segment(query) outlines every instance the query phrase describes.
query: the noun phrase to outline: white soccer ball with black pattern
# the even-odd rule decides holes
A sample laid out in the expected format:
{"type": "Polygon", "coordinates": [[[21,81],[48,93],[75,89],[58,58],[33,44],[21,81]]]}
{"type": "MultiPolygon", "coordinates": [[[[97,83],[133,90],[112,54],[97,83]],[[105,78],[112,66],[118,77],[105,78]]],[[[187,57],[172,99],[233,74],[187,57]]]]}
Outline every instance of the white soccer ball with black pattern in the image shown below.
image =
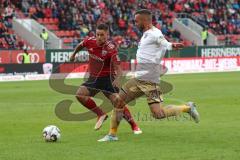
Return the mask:
{"type": "Polygon", "coordinates": [[[43,129],[43,137],[46,142],[55,142],[60,139],[60,138],[61,137],[60,130],[57,126],[53,125],[49,125],[43,129]]]}

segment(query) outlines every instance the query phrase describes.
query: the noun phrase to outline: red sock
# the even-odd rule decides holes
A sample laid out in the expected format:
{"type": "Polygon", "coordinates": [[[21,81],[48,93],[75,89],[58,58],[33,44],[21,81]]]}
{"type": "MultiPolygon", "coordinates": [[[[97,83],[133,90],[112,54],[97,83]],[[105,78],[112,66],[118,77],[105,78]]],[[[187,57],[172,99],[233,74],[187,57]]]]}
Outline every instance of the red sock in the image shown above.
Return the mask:
{"type": "Polygon", "coordinates": [[[98,107],[94,101],[95,100],[93,100],[90,98],[88,98],[88,99],[84,105],[84,106],[95,113],[99,116],[105,115],[104,114],[104,112],[98,107]]]}
{"type": "Polygon", "coordinates": [[[130,124],[132,129],[136,127],[137,127],[137,125],[132,116],[130,112],[127,107],[124,107],[123,116],[124,119],[130,124]]]}

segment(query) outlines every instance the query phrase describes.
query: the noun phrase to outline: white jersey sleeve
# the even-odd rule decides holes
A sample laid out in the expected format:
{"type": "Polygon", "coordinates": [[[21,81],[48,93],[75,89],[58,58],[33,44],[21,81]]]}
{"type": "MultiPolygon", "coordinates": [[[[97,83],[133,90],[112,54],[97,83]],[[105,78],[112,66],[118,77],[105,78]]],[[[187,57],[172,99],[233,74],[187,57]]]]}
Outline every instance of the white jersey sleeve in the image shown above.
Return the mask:
{"type": "Polygon", "coordinates": [[[156,41],[158,45],[163,46],[168,50],[172,50],[172,43],[168,42],[162,34],[160,34],[156,36],[156,41]]]}

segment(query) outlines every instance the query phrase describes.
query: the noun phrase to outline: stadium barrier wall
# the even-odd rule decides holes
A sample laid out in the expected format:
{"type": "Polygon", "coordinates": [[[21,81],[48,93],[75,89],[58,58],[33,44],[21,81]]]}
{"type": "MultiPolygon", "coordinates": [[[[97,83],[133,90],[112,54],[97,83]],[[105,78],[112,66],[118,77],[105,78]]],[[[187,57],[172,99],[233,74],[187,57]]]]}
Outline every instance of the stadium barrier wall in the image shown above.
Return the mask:
{"type": "Polygon", "coordinates": [[[174,57],[176,58],[181,57],[185,58],[188,57],[227,57],[236,56],[240,56],[240,46],[192,46],[190,47],[186,47],[181,50],[175,51],[168,51],[165,56],[165,58],[169,58],[174,57]]]}
{"type": "Polygon", "coordinates": [[[173,58],[165,59],[162,61],[162,65],[168,68],[168,73],[176,74],[177,73],[194,73],[213,72],[220,72],[235,71],[239,71],[240,69],[240,57],[211,57],[205,58],[207,57],[202,58],[198,57],[200,58],[173,58]]]}
{"type": "MultiPolygon", "coordinates": [[[[169,51],[165,54],[165,58],[178,57],[184,58],[189,57],[225,57],[236,56],[240,56],[240,46],[193,46],[189,47],[186,47],[181,50],[173,51],[169,51]]],[[[69,62],[69,58],[73,51],[74,50],[60,50],[57,49],[53,50],[46,50],[46,62],[51,63],[58,63],[69,62]]],[[[137,48],[129,48],[125,49],[123,48],[119,48],[119,56],[122,61],[129,61],[136,58],[136,54],[137,48]]],[[[80,62],[85,62],[89,59],[87,51],[80,51],[81,54],[77,54],[77,61],[80,62]]]]}
{"type": "MultiPolygon", "coordinates": [[[[83,78],[86,74],[87,69],[88,67],[87,63],[60,63],[62,64],[56,63],[55,64],[49,63],[40,63],[36,64],[0,64],[0,75],[5,75],[0,77],[0,82],[5,81],[12,81],[35,80],[48,80],[51,74],[68,74],[67,78],[83,78]]],[[[216,58],[212,57],[205,58],[201,57],[195,58],[163,58],[162,65],[166,67],[168,70],[166,74],[172,74],[195,73],[218,72],[240,71],[240,56],[238,57],[220,57],[216,58]]],[[[132,63],[124,62],[122,65],[125,71],[130,75],[134,74],[134,69],[136,64],[135,60],[131,60],[132,63]]]]}
{"type": "Polygon", "coordinates": [[[240,56],[240,46],[203,46],[205,47],[202,46],[198,47],[197,48],[198,57],[225,57],[240,56]]]}
{"type": "MultiPolygon", "coordinates": [[[[180,58],[193,57],[223,57],[240,56],[240,46],[192,46],[190,47],[186,47],[181,50],[173,51],[169,51],[165,54],[165,58],[175,58],[182,57],[180,58]]],[[[51,49],[47,50],[30,50],[28,51],[31,57],[31,62],[34,63],[60,63],[69,62],[70,55],[72,54],[73,50],[71,49],[63,50],[65,49],[51,49]]],[[[21,63],[22,56],[23,52],[22,50],[0,50],[0,64],[8,64],[17,63],[17,64],[21,63]]],[[[119,48],[119,56],[122,61],[129,61],[136,58],[136,54],[137,48],[119,48]]],[[[89,60],[88,52],[86,51],[80,51],[80,54],[77,54],[77,58],[76,58],[78,62],[85,62],[89,60]]]]}
{"type": "MultiPolygon", "coordinates": [[[[51,63],[60,63],[69,62],[70,59],[69,59],[71,55],[73,52],[73,50],[71,49],[61,50],[63,49],[53,49],[49,50],[46,50],[46,62],[51,63]]],[[[76,60],[79,62],[85,62],[89,60],[89,56],[87,51],[80,51],[79,54],[76,55],[76,60]]]]}
{"type": "MultiPolygon", "coordinates": [[[[22,56],[24,52],[21,50],[2,50],[4,51],[0,51],[0,64],[21,64],[22,62],[22,56]]],[[[44,50],[28,50],[29,56],[30,54],[31,62],[32,63],[45,63],[46,61],[46,51],[44,50]]]]}

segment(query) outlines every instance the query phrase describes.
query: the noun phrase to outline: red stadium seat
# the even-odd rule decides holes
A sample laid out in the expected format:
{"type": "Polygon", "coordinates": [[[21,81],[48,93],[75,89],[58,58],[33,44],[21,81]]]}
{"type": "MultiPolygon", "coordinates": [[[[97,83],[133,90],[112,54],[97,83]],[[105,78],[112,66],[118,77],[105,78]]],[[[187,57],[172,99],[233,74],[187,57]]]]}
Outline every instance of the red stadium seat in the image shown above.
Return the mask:
{"type": "Polygon", "coordinates": [[[71,30],[70,32],[70,36],[73,37],[74,37],[75,33],[75,30],[71,30]]]}
{"type": "Polygon", "coordinates": [[[59,34],[60,32],[60,37],[64,37],[65,35],[65,31],[60,31],[59,34]]]}
{"type": "Polygon", "coordinates": [[[70,31],[65,31],[64,34],[65,35],[63,36],[70,37],[71,34],[70,31]]]}
{"type": "Polygon", "coordinates": [[[66,43],[72,43],[73,39],[74,38],[64,38],[63,42],[66,43]]]}
{"type": "Polygon", "coordinates": [[[62,37],[62,35],[60,31],[56,31],[55,33],[58,37],[62,37]]]}
{"type": "Polygon", "coordinates": [[[58,24],[59,22],[58,18],[54,18],[53,21],[54,24],[58,24]]]}
{"type": "Polygon", "coordinates": [[[54,24],[54,19],[52,18],[47,19],[49,20],[49,24],[54,24]]]}
{"type": "Polygon", "coordinates": [[[44,24],[49,24],[49,19],[48,18],[44,18],[43,21],[44,24]]]}
{"type": "Polygon", "coordinates": [[[42,23],[41,24],[43,23],[43,19],[41,18],[39,18],[37,19],[38,23],[42,23]]]}
{"type": "Polygon", "coordinates": [[[52,26],[52,30],[59,30],[58,25],[53,24],[52,26]]]}
{"type": "Polygon", "coordinates": [[[236,40],[240,40],[240,35],[232,35],[232,38],[236,40]]]}
{"type": "Polygon", "coordinates": [[[59,31],[55,31],[55,35],[59,37],[59,31]]]}
{"type": "Polygon", "coordinates": [[[46,28],[50,30],[51,30],[51,25],[45,25],[46,28]]]}
{"type": "Polygon", "coordinates": [[[226,36],[224,35],[221,35],[217,36],[217,39],[220,41],[222,41],[226,39],[226,36]]]}
{"type": "Polygon", "coordinates": [[[72,47],[70,46],[63,45],[62,48],[65,49],[72,49],[72,47]]]}
{"type": "Polygon", "coordinates": [[[53,24],[54,25],[49,24],[47,25],[45,25],[48,29],[54,31],[58,30],[58,26],[53,24]]]}

